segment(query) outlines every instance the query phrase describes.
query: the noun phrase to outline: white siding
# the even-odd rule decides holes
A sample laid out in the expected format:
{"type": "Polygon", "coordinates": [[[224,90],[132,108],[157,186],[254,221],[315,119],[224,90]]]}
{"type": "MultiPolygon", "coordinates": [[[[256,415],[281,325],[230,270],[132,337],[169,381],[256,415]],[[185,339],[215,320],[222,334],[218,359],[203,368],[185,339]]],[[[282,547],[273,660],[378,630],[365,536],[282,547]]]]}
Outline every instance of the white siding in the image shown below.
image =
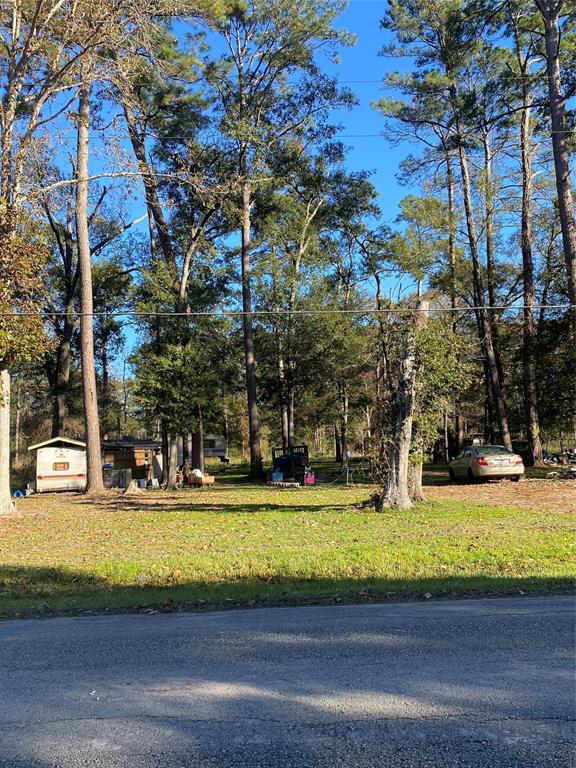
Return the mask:
{"type": "Polygon", "coordinates": [[[227,452],[227,445],[225,437],[221,435],[205,434],[204,437],[204,454],[206,458],[213,457],[226,456],[227,452]]]}
{"type": "Polygon", "coordinates": [[[37,450],[36,455],[36,492],[49,491],[84,490],[86,483],[86,451],[77,448],[48,446],[37,450]]]}

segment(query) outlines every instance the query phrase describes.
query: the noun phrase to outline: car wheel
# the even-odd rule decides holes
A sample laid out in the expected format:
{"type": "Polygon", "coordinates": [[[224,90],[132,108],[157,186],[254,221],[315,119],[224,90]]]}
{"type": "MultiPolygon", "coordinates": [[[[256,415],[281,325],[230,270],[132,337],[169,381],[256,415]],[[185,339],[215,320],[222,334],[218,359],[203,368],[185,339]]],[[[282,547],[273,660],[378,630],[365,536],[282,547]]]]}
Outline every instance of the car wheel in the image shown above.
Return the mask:
{"type": "Polygon", "coordinates": [[[467,472],[467,476],[468,482],[473,483],[477,480],[476,479],[471,469],[469,468],[467,472]]]}
{"type": "Polygon", "coordinates": [[[448,470],[449,477],[450,481],[454,482],[456,481],[456,477],[454,472],[452,468],[450,467],[448,470]]]}
{"type": "Polygon", "coordinates": [[[520,481],[520,477],[521,476],[518,475],[510,477],[510,480],[513,482],[518,482],[520,481]]]}

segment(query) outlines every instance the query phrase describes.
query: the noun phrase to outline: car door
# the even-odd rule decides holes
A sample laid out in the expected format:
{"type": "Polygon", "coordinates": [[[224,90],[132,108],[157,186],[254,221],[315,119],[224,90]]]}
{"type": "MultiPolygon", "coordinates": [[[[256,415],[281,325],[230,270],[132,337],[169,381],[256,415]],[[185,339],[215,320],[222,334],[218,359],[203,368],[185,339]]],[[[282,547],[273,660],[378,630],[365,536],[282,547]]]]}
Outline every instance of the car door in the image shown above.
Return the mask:
{"type": "Polygon", "coordinates": [[[461,456],[458,461],[458,466],[456,471],[455,469],[455,475],[462,477],[467,477],[468,468],[470,467],[472,454],[472,448],[468,447],[462,452],[461,456]]]}
{"type": "Polygon", "coordinates": [[[459,453],[453,461],[451,465],[452,470],[457,478],[458,477],[462,476],[462,467],[464,460],[464,450],[459,453]]]}

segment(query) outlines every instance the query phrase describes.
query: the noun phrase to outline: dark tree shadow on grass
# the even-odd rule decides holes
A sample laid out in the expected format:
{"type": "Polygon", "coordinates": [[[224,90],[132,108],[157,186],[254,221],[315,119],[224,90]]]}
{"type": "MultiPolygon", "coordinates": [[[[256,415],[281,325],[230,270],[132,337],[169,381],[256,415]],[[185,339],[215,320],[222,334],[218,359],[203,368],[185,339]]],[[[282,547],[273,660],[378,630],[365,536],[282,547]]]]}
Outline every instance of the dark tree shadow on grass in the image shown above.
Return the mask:
{"type": "Polygon", "coordinates": [[[304,504],[248,503],[231,504],[225,503],[218,504],[218,500],[202,502],[187,501],[182,503],[176,503],[168,504],[160,499],[153,502],[139,502],[137,497],[128,499],[113,503],[116,511],[131,510],[137,510],[147,512],[178,513],[207,512],[221,514],[246,514],[253,515],[258,513],[275,512],[282,512],[288,514],[293,514],[305,512],[315,512],[330,511],[351,512],[356,510],[352,505],[325,504],[316,504],[312,503],[304,504]]]}
{"type": "MultiPolygon", "coordinates": [[[[108,613],[154,609],[167,612],[279,606],[370,603],[486,596],[561,594],[573,593],[575,585],[572,578],[504,577],[481,576],[404,579],[349,577],[340,579],[312,578],[298,578],[280,569],[270,575],[259,578],[232,578],[218,581],[184,580],[175,576],[174,583],[155,584],[153,577],[144,576],[141,582],[130,586],[117,586],[98,574],[61,568],[39,568],[20,566],[0,565],[0,617],[83,613],[87,611],[108,613]]],[[[164,582],[170,582],[170,573],[162,575],[164,582]]]]}

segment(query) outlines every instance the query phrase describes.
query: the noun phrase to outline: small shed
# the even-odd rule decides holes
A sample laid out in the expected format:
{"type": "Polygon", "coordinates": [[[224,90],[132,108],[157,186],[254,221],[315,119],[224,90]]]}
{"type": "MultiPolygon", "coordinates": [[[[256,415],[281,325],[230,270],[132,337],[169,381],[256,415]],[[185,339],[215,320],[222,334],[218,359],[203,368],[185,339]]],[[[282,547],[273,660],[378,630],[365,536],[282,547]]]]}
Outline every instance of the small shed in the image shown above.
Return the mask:
{"type": "Polygon", "coordinates": [[[146,480],[161,477],[162,467],[161,442],[153,439],[135,439],[128,436],[120,439],[102,441],[101,445],[104,468],[116,470],[131,470],[131,478],[146,480]]]}
{"type": "Polygon", "coordinates": [[[57,437],[29,447],[28,451],[36,451],[35,492],[54,491],[82,491],[86,485],[87,462],[86,457],[86,444],[81,441],[64,437],[57,437]]]}

